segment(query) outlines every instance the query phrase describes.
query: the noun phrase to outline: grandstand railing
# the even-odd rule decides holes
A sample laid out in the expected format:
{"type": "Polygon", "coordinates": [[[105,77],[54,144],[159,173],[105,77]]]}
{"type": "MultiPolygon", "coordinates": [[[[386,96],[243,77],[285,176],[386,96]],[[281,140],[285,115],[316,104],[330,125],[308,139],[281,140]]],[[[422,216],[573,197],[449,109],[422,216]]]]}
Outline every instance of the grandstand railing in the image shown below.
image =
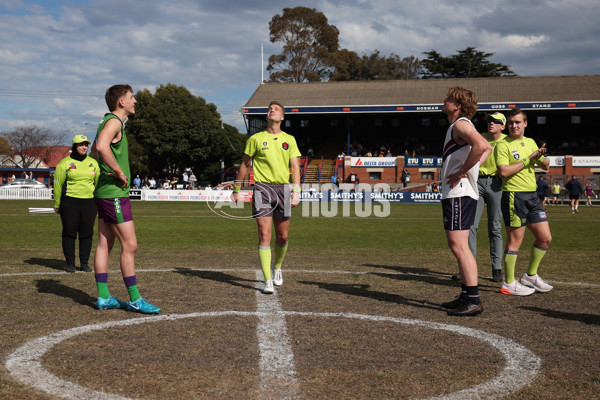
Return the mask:
{"type": "Polygon", "coordinates": [[[10,188],[4,187],[0,189],[0,199],[13,200],[48,200],[52,199],[53,190],[49,188],[10,188]]]}
{"type": "Polygon", "coordinates": [[[323,164],[324,156],[321,156],[321,161],[318,170],[318,183],[322,182],[321,181],[321,175],[323,164]]]}

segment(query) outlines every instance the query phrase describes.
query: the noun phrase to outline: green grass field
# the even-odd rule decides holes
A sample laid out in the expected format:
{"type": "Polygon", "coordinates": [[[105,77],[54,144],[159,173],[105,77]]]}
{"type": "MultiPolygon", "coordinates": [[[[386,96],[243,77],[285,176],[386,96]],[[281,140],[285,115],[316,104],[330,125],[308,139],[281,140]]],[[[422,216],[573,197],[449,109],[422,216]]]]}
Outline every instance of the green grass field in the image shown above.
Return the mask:
{"type": "MultiPolygon", "coordinates": [[[[439,204],[391,204],[388,217],[358,217],[351,203],[346,217],[340,204],[337,217],[326,218],[299,206],[293,210],[288,253],[284,264],[285,282],[276,295],[284,312],[352,313],[410,319],[468,327],[510,339],[528,348],[541,359],[541,370],[524,388],[491,398],[528,399],[588,399],[600,393],[599,335],[600,323],[600,234],[600,207],[580,207],[580,213],[573,215],[567,205],[547,208],[553,240],[539,273],[556,288],[551,293],[519,298],[498,294],[499,284],[491,282],[485,212],[479,229],[478,256],[481,295],[486,311],[476,318],[450,318],[438,305],[458,295],[458,285],[449,278],[456,270],[456,261],[447,247],[439,204]]],[[[258,351],[254,324],[240,316],[218,317],[194,322],[167,322],[91,333],[66,341],[48,352],[42,364],[55,375],[93,390],[138,398],[266,398],[256,355],[258,351]],[[125,354],[136,354],[132,359],[115,350],[134,337],[125,354]],[[144,376],[135,372],[141,365],[153,382],[143,384],[144,376]],[[97,365],[118,365],[98,373],[97,365]]],[[[287,315],[286,322],[299,379],[290,398],[423,398],[445,394],[487,382],[499,373],[504,362],[500,354],[485,344],[451,333],[439,333],[379,323],[287,315]]],[[[254,312],[260,299],[258,271],[256,222],[248,217],[251,209],[212,208],[203,202],[132,202],[139,247],[136,260],[140,293],[164,309],[160,316],[204,312],[254,312]]],[[[28,214],[28,207],[52,207],[51,201],[0,201],[0,291],[0,337],[0,399],[38,399],[55,398],[14,379],[3,363],[14,351],[28,341],[66,329],[104,322],[134,320],[140,316],[119,310],[101,312],[92,308],[97,294],[92,273],[63,274],[60,217],[54,214],[28,214]]],[[[121,298],[128,296],[118,273],[118,244],[111,255],[111,293],[121,298]]],[[[533,239],[527,232],[517,264],[517,275],[524,273],[533,239]]]]}

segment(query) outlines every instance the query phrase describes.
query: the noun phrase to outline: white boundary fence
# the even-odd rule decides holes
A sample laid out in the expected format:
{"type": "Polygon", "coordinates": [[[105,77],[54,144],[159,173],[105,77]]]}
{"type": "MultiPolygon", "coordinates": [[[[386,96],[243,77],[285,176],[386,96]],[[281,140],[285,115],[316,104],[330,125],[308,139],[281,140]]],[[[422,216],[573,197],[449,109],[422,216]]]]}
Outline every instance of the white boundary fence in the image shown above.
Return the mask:
{"type": "Polygon", "coordinates": [[[19,187],[12,188],[4,187],[0,189],[0,199],[21,200],[48,200],[52,199],[53,190],[49,188],[17,188],[19,187]]]}

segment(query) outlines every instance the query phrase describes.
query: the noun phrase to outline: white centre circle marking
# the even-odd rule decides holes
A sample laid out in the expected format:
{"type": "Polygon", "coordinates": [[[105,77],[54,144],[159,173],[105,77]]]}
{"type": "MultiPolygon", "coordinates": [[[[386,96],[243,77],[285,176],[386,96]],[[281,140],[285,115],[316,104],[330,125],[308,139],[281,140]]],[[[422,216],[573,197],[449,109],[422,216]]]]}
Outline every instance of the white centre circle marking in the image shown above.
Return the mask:
{"type": "MultiPolygon", "coordinates": [[[[145,317],[88,325],[64,330],[29,341],[19,348],[8,357],[5,366],[13,378],[22,383],[51,395],[69,399],[113,399],[124,400],[129,398],[89,389],[77,384],[61,379],[47,371],[42,365],[41,360],[44,354],[54,346],[73,337],[96,330],[117,327],[190,318],[233,316],[266,317],[268,313],[235,311],[219,311],[145,317]]],[[[433,397],[430,399],[494,399],[504,397],[525,387],[535,378],[541,367],[541,359],[525,347],[505,337],[466,327],[411,319],[382,316],[347,313],[322,313],[287,311],[277,311],[280,316],[300,316],[353,319],[380,322],[391,322],[443,331],[449,331],[480,340],[497,349],[505,359],[506,363],[499,375],[484,383],[448,394],[433,397]]]]}

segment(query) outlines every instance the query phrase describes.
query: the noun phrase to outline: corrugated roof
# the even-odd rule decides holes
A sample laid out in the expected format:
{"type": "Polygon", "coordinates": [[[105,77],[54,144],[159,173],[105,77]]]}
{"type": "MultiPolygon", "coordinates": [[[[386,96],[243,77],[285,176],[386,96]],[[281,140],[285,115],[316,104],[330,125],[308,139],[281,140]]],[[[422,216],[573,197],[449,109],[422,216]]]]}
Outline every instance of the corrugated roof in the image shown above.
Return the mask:
{"type": "Polygon", "coordinates": [[[533,102],[556,101],[600,101],[600,75],[579,75],[573,76],[507,77],[456,79],[427,79],[384,81],[319,82],[303,83],[266,83],[260,85],[244,107],[266,107],[271,100],[276,100],[289,107],[378,105],[411,104],[441,104],[449,87],[460,86],[472,90],[477,94],[480,103],[497,102],[533,102]]]}

